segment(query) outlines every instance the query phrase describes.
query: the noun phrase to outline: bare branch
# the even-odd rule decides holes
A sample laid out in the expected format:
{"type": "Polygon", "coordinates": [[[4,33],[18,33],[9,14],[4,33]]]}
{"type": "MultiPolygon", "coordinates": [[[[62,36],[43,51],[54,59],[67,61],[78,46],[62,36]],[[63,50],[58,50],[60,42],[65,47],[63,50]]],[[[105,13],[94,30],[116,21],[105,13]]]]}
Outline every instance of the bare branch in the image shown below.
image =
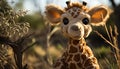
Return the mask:
{"type": "Polygon", "coordinates": [[[12,47],[18,46],[7,37],[0,36],[0,43],[8,45],[12,47]]]}
{"type": "Polygon", "coordinates": [[[35,42],[24,49],[23,48],[22,53],[26,51],[30,48],[34,46],[34,45],[38,43],[37,41],[35,42]]]}
{"type": "Polygon", "coordinates": [[[119,49],[116,47],[109,41],[101,34],[97,31],[93,31],[97,34],[109,44],[114,48],[117,50],[119,49]]]}

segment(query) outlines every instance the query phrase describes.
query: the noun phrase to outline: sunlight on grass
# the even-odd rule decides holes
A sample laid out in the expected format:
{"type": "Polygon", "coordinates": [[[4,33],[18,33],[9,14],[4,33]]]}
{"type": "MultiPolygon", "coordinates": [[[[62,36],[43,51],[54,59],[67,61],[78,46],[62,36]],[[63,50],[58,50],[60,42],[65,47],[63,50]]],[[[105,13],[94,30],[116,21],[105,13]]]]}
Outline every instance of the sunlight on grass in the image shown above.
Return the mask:
{"type": "Polygon", "coordinates": [[[96,57],[100,58],[104,58],[105,57],[109,54],[110,54],[111,50],[110,52],[110,48],[102,46],[99,48],[94,48],[93,50],[96,56],[96,57]]]}
{"type": "Polygon", "coordinates": [[[41,56],[45,56],[46,54],[45,50],[40,46],[36,46],[35,45],[34,50],[37,54],[41,56]]]}

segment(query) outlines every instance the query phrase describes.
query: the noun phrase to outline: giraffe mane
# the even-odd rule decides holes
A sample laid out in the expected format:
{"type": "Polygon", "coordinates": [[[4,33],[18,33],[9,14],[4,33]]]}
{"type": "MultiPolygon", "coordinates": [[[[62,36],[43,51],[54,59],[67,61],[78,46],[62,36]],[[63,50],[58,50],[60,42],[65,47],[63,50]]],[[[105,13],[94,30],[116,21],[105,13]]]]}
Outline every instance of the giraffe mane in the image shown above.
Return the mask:
{"type": "Polygon", "coordinates": [[[74,2],[76,3],[72,3],[64,9],[66,10],[66,11],[74,7],[77,7],[83,10],[84,11],[88,10],[88,8],[84,5],[78,2],[74,2]]]}

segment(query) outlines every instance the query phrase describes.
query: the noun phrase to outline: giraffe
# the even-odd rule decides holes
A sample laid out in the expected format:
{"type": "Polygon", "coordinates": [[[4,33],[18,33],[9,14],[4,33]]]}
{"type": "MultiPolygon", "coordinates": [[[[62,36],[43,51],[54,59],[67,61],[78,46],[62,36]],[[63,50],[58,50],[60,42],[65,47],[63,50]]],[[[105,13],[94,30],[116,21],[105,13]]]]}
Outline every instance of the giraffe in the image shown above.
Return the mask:
{"type": "Polygon", "coordinates": [[[87,3],[85,2],[81,3],[77,2],[70,3],[72,2],[68,1],[66,2],[67,6],[68,7],[62,8],[56,5],[51,4],[46,6],[46,12],[45,10],[46,17],[51,24],[56,25],[60,24],[63,35],[69,39],[67,48],[66,49],[62,56],[53,64],[53,68],[56,69],[100,69],[98,62],[91,49],[90,48],[86,43],[85,38],[88,37],[88,36],[92,30],[91,25],[95,26],[104,25],[109,16],[109,13],[108,8],[102,5],[96,6],[90,9],[89,9],[86,7],[87,3]]]}

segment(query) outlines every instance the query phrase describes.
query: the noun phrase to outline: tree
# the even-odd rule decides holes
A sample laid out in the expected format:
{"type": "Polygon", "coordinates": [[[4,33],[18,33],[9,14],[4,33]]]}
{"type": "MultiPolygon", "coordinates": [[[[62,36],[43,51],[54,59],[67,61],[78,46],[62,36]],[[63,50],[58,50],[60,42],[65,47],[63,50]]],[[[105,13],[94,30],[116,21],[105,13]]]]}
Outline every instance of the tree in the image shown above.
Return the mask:
{"type": "Polygon", "coordinates": [[[26,11],[19,10],[21,11],[16,12],[13,10],[12,9],[8,4],[6,1],[7,0],[1,0],[0,3],[0,52],[1,50],[0,55],[0,69],[7,69],[5,68],[13,69],[15,67],[17,69],[24,69],[22,68],[26,69],[27,66],[25,65],[24,67],[22,64],[22,55],[24,51],[24,47],[23,43],[26,38],[28,38],[28,36],[25,36],[29,30],[30,25],[28,25],[30,24],[26,22],[20,23],[17,21],[18,18],[25,15],[26,13],[26,11]],[[3,54],[7,54],[7,47],[11,47],[14,53],[14,57],[16,66],[12,67],[14,66],[9,62],[11,62],[8,57],[9,56],[7,56],[3,54]]]}

